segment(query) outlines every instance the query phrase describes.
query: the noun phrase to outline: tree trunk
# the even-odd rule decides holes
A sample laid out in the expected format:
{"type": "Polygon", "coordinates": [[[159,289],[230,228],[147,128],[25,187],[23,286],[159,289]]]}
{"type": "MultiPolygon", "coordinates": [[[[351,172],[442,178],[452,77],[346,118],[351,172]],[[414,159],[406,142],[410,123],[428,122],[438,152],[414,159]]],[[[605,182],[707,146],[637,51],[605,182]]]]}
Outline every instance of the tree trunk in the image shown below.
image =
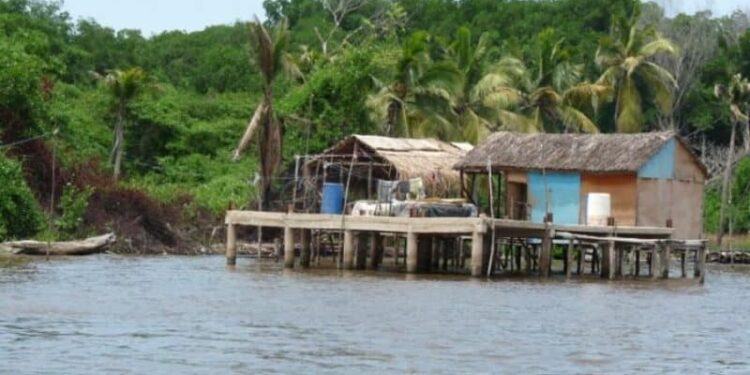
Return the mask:
{"type": "Polygon", "coordinates": [[[121,172],[122,159],[124,143],[124,107],[121,105],[119,109],[118,108],[117,121],[115,127],[115,137],[112,154],[113,159],[114,169],[113,177],[116,182],[120,178],[121,172]]]}
{"type": "Polygon", "coordinates": [[[724,228],[729,192],[729,185],[731,178],[736,135],[737,121],[733,121],[732,126],[730,140],[729,150],[723,178],[722,187],[720,213],[717,237],[717,244],[721,247],[724,233],[724,228]]]}
{"type": "Polygon", "coordinates": [[[742,128],[743,134],[743,150],[746,155],[750,150],[750,125],[749,123],[745,121],[745,122],[739,124],[742,128]]]}
{"type": "Polygon", "coordinates": [[[260,153],[261,175],[261,198],[263,209],[267,211],[270,207],[272,185],[272,180],[281,162],[282,148],[282,140],[281,127],[275,120],[273,116],[272,101],[272,94],[269,90],[264,97],[267,109],[264,118],[261,123],[260,153]]]}

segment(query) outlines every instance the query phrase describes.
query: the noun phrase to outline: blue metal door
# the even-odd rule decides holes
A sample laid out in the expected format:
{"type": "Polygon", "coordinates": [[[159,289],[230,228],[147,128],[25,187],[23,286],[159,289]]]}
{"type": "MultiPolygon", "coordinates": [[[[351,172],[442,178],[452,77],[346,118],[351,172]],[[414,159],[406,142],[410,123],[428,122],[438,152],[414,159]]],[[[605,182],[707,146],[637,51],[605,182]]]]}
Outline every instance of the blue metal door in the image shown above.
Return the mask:
{"type": "Polygon", "coordinates": [[[580,200],[581,178],[579,173],[550,172],[544,173],[537,171],[530,171],[528,174],[528,185],[529,201],[532,213],[531,218],[532,222],[542,223],[544,219],[546,212],[552,212],[554,222],[561,224],[579,224],[580,208],[580,200]]]}

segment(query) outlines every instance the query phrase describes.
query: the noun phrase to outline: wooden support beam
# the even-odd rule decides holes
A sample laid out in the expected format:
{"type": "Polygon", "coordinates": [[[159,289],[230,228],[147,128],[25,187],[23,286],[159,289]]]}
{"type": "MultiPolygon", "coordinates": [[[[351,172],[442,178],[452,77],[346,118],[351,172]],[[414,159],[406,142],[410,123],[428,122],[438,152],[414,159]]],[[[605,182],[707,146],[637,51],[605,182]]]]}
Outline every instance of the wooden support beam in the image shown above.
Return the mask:
{"type": "Polygon", "coordinates": [[[616,251],[615,246],[616,246],[614,241],[610,241],[603,247],[602,252],[600,272],[602,278],[610,279],[614,279],[615,275],[616,251]]]}
{"type": "Polygon", "coordinates": [[[472,235],[471,260],[471,275],[474,277],[481,277],[484,273],[483,265],[484,249],[484,233],[478,231],[474,231],[472,235]]]}
{"type": "Polygon", "coordinates": [[[348,270],[354,269],[354,233],[349,230],[344,231],[343,246],[343,253],[342,268],[348,270]]]}
{"type": "Polygon", "coordinates": [[[641,251],[636,246],[635,253],[635,272],[634,276],[637,277],[641,276],[640,275],[640,265],[641,251]]]}
{"type": "Polygon", "coordinates": [[[407,233],[406,254],[406,263],[407,273],[416,273],[418,270],[418,237],[417,233],[411,232],[407,233]]]}
{"type": "Polygon", "coordinates": [[[287,268],[293,268],[295,261],[295,242],[294,229],[288,226],[284,228],[284,266],[287,268]]]}
{"type": "Polygon", "coordinates": [[[553,244],[552,237],[553,236],[551,226],[547,225],[544,236],[542,240],[542,245],[540,254],[539,259],[539,272],[542,277],[549,277],[550,275],[551,266],[552,248],[553,244]]]}
{"type": "Polygon", "coordinates": [[[706,253],[706,244],[700,247],[696,251],[696,259],[694,267],[694,277],[699,280],[699,283],[702,284],[705,282],[705,275],[706,253]]]}
{"type": "Polygon", "coordinates": [[[681,277],[686,279],[687,275],[686,264],[687,255],[689,251],[687,248],[682,251],[680,255],[681,255],[680,262],[681,260],[681,277]]]}
{"type": "Polygon", "coordinates": [[[312,235],[311,230],[302,229],[304,230],[300,230],[301,240],[301,256],[300,263],[301,267],[306,268],[310,267],[311,255],[311,237],[312,235]]]}
{"type": "Polygon", "coordinates": [[[227,237],[226,250],[226,257],[227,265],[236,265],[237,250],[236,239],[236,232],[235,225],[231,224],[228,224],[226,230],[227,237]]]}
{"type": "Polygon", "coordinates": [[[665,279],[669,278],[670,265],[671,261],[671,257],[673,245],[669,242],[662,245],[661,258],[662,256],[661,263],[661,277],[665,279]]]}
{"type": "Polygon", "coordinates": [[[358,232],[356,236],[357,237],[356,246],[356,270],[365,270],[367,263],[367,247],[369,240],[370,234],[366,232],[358,232]]]}
{"type": "Polygon", "coordinates": [[[433,241],[433,237],[429,235],[420,235],[418,238],[418,254],[417,258],[418,266],[417,265],[418,272],[429,272],[431,267],[432,257],[433,241]]]}
{"type": "Polygon", "coordinates": [[[569,242],[566,252],[565,257],[565,268],[566,278],[570,278],[572,274],[573,254],[575,250],[575,241],[572,239],[570,239],[569,242]]]}
{"type": "Polygon", "coordinates": [[[381,260],[383,249],[383,239],[382,235],[378,232],[373,232],[370,236],[370,244],[369,248],[370,252],[370,260],[369,267],[372,269],[378,269],[381,260]]]}
{"type": "Polygon", "coordinates": [[[661,268],[660,264],[662,251],[662,244],[656,244],[653,249],[651,256],[651,263],[649,268],[650,276],[655,279],[661,277],[661,268]]]}

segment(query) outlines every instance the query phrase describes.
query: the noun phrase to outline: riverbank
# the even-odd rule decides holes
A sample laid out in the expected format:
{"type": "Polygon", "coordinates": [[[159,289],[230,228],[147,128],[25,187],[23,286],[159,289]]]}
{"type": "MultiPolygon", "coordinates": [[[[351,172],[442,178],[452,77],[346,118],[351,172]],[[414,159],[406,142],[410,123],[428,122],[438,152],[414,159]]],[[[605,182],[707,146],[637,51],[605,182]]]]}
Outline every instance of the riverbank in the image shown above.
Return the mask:
{"type": "Polygon", "coordinates": [[[4,254],[0,254],[0,269],[5,268],[17,267],[22,266],[30,262],[29,258],[25,256],[11,255],[4,254]]]}

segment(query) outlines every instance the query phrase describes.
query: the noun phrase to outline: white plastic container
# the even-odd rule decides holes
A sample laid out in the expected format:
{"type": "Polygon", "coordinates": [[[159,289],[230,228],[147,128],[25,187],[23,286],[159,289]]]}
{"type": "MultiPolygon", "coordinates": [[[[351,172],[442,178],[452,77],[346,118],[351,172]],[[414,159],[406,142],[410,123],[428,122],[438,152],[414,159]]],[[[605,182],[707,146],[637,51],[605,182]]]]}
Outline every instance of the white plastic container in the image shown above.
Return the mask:
{"type": "Polygon", "coordinates": [[[611,196],[607,193],[590,193],[587,195],[586,208],[586,224],[593,226],[607,226],[608,219],[611,215],[611,196]]]}

